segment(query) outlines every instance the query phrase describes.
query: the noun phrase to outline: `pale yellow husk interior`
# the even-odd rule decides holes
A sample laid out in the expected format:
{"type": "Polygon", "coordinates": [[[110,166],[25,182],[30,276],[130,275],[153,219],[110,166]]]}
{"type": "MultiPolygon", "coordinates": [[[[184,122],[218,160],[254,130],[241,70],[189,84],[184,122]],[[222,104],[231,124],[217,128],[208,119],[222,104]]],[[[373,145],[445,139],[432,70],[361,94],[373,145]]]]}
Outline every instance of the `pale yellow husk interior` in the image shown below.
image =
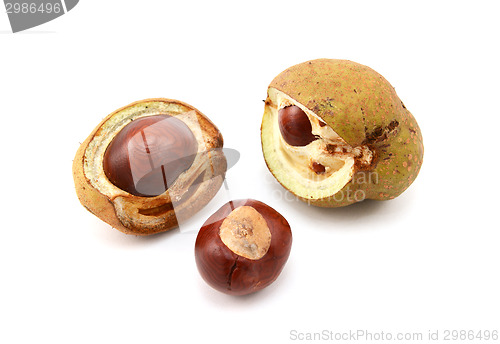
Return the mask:
{"type": "Polygon", "coordinates": [[[262,125],[262,143],[264,156],[267,164],[272,173],[283,186],[298,196],[307,199],[318,199],[332,196],[342,189],[351,179],[354,172],[354,150],[327,125],[320,126],[322,119],[301,104],[292,99],[285,94],[271,87],[268,91],[268,100],[265,107],[262,125]],[[305,146],[299,147],[291,146],[285,142],[280,132],[278,118],[278,110],[290,105],[295,105],[299,107],[308,115],[312,128],[312,133],[320,138],[305,146]],[[325,173],[319,174],[315,173],[310,167],[313,162],[319,163],[326,167],[325,173]],[[327,144],[342,148],[337,155],[326,151],[327,144]]]}

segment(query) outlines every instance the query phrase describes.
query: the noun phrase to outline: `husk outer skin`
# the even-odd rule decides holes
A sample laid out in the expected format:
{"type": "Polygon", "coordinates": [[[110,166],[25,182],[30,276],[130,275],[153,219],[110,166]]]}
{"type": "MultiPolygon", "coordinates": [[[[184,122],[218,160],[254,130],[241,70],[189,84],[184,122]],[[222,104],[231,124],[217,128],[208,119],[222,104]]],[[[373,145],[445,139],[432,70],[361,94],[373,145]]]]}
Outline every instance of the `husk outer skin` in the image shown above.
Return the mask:
{"type": "Polygon", "coordinates": [[[279,74],[271,83],[269,88],[274,88],[284,93],[313,112],[321,118],[352,147],[367,145],[374,153],[374,160],[370,166],[357,166],[352,179],[341,191],[331,197],[319,199],[302,199],[310,204],[322,207],[337,207],[349,205],[363,199],[386,200],[397,197],[410,186],[417,176],[422,164],[424,151],[421,131],[414,117],[406,108],[389,82],[374,70],[368,67],[348,60],[318,59],[293,66],[279,74]]]}

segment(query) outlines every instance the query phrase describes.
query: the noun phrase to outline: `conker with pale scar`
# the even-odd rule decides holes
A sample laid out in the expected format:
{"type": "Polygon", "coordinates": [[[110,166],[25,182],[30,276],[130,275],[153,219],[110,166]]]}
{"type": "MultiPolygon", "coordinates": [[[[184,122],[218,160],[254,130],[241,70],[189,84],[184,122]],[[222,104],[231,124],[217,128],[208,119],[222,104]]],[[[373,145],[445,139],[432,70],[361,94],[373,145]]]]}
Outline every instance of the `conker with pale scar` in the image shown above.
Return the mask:
{"type": "Polygon", "coordinates": [[[221,133],[211,121],[195,108],[185,103],[171,99],[157,98],[135,102],[116,111],[106,117],[80,146],[73,162],[73,173],[77,195],[83,206],[92,213],[115,228],[127,234],[148,235],[168,230],[177,227],[179,222],[191,216],[207,204],[214,196],[222,184],[226,172],[227,164],[222,148],[223,142],[221,133]]]}
{"type": "Polygon", "coordinates": [[[292,239],[291,229],[286,219],[274,209],[263,203],[252,199],[244,199],[229,202],[223,206],[207,220],[198,233],[195,245],[195,258],[198,269],[203,279],[213,288],[224,293],[234,295],[246,295],[262,289],[274,282],[281,272],[290,254],[292,239]]]}

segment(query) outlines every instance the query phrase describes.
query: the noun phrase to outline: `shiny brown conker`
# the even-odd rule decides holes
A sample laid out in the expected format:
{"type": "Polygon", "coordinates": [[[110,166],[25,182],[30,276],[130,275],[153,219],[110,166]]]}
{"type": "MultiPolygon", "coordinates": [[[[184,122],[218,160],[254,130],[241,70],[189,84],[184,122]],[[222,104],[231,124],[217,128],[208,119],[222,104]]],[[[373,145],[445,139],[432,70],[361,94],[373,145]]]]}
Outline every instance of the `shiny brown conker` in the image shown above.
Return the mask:
{"type": "Polygon", "coordinates": [[[150,235],[170,230],[177,227],[208,204],[217,193],[223,183],[227,169],[227,162],[223,148],[223,137],[216,125],[206,116],[194,107],[181,101],[167,98],[151,98],[137,101],[120,108],[105,117],[80,145],[73,160],[72,169],[76,193],[80,202],[87,210],[112,227],[127,234],[138,235],[150,235]]]}
{"type": "Polygon", "coordinates": [[[183,121],[168,115],[156,115],[136,119],[123,128],[114,138],[106,149],[103,160],[103,167],[105,174],[109,181],[119,188],[131,194],[138,196],[156,196],[165,192],[181,173],[185,171],[192,165],[198,149],[198,145],[195,137],[190,129],[183,121]]]}
{"type": "Polygon", "coordinates": [[[284,140],[291,146],[306,146],[317,138],[312,132],[312,126],[306,113],[296,105],[290,105],[279,110],[278,115],[279,129],[284,140]]]}
{"type": "Polygon", "coordinates": [[[275,210],[262,202],[250,199],[229,201],[208,219],[199,231],[195,245],[195,258],[198,269],[203,279],[213,288],[224,293],[234,295],[246,295],[262,289],[271,284],[280,274],[289,256],[292,243],[292,236],[290,226],[284,217],[275,210]]]}

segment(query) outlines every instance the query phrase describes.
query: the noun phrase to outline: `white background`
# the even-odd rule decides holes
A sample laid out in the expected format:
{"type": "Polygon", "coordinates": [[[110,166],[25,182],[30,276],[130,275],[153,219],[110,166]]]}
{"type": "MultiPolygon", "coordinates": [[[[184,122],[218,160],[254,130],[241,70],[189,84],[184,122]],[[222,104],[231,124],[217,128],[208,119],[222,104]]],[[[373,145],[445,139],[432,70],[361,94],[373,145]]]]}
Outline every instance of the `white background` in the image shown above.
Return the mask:
{"type": "Polygon", "coordinates": [[[498,44],[500,29],[496,2],[380,1],[133,1],[82,1],[65,16],[22,33],[11,34],[6,14],[0,12],[1,216],[0,261],[0,343],[173,343],[215,340],[222,343],[272,342],[281,343],[292,341],[291,331],[305,332],[364,330],[376,332],[420,332],[452,330],[500,330],[498,191],[498,151],[500,75],[498,44]],[[281,212],[289,220],[295,238],[290,258],[280,278],[269,288],[247,297],[231,297],[210,289],[198,275],[193,252],[197,231],[209,214],[223,205],[215,201],[190,221],[189,228],[147,238],[123,235],[87,212],[77,201],[70,166],[77,148],[104,116],[127,103],[150,97],[165,97],[183,100],[200,109],[216,123],[225,137],[225,146],[241,151],[241,161],[227,173],[231,198],[258,198],[281,212]],[[319,209],[291,199],[268,172],[261,154],[259,131],[267,85],[281,71],[294,64],[321,57],[349,59],[370,66],[386,77],[418,121],[423,133],[425,149],[424,165],[415,183],[399,198],[385,202],[365,202],[342,209],[319,209]]]}

